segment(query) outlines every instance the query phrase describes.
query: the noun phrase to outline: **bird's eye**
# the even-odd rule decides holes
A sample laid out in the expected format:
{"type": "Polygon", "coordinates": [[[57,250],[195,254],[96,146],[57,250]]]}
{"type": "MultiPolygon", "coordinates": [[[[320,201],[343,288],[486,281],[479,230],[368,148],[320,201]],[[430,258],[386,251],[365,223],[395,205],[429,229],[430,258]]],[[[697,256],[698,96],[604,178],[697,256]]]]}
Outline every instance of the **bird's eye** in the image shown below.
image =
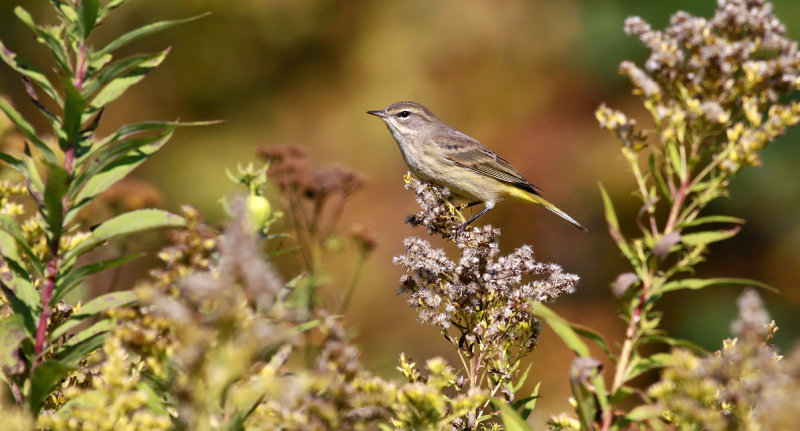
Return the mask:
{"type": "Polygon", "coordinates": [[[410,116],[410,112],[404,110],[399,113],[398,116],[402,118],[406,118],[410,116]]]}

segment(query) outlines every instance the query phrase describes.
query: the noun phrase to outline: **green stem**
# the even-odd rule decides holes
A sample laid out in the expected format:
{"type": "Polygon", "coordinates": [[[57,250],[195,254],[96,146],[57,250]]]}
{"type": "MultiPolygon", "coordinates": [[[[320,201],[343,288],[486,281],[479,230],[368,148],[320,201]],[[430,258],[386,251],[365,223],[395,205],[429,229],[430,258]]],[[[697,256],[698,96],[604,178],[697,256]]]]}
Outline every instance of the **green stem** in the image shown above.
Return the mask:
{"type": "Polygon", "coordinates": [[[353,294],[358,283],[359,278],[362,271],[364,261],[366,260],[364,252],[359,252],[357,258],[353,274],[346,294],[344,300],[340,309],[340,314],[344,314],[348,307],[353,294]]]}

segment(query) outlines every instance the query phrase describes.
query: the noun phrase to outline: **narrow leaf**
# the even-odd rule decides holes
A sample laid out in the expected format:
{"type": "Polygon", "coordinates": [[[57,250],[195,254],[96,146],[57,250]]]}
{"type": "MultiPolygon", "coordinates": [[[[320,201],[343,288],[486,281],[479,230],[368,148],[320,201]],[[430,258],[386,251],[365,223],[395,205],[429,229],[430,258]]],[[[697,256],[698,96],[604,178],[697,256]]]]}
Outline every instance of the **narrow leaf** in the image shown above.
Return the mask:
{"type": "Polygon", "coordinates": [[[6,48],[6,46],[0,40],[0,58],[13,69],[19,73],[27,77],[38,85],[47,95],[60,104],[61,104],[61,99],[54,87],[46,76],[35,67],[19,57],[13,52],[6,48]]]}
{"type": "Polygon", "coordinates": [[[591,329],[581,325],[571,323],[570,326],[577,334],[592,341],[602,349],[609,357],[614,358],[614,355],[604,337],[591,329]]]}
{"type": "Polygon", "coordinates": [[[776,289],[762,282],[748,279],[728,278],[713,278],[711,279],[685,279],[668,282],[656,289],[657,293],[662,293],[677,290],[687,289],[696,290],[708,287],[717,287],[735,285],[739,285],[759,287],[777,293],[776,289]]]}
{"type": "Polygon", "coordinates": [[[532,431],[532,429],[519,414],[504,402],[492,397],[491,402],[496,409],[500,411],[500,417],[506,431],[532,431]]]}
{"type": "Polygon", "coordinates": [[[55,387],[67,374],[76,368],[56,360],[48,360],[37,365],[32,373],[30,393],[28,400],[29,407],[34,414],[38,413],[41,408],[44,401],[51,393],[55,387]]]}
{"type": "Polygon", "coordinates": [[[91,105],[96,108],[105,106],[118,98],[131,87],[139,82],[151,71],[160,65],[169,53],[169,48],[157,54],[145,54],[129,57],[109,65],[98,75],[96,79],[88,82],[85,93],[88,97],[98,90],[100,91],[92,98],[91,105]]]}
{"type": "Polygon", "coordinates": [[[61,361],[66,364],[74,365],[75,364],[86,355],[98,349],[104,342],[109,332],[105,331],[91,336],[74,345],[65,345],[56,353],[56,357],[61,361]]]}
{"type": "Polygon", "coordinates": [[[533,302],[533,308],[534,314],[546,322],[568,347],[577,355],[583,357],[588,357],[590,352],[587,346],[566,320],[541,303],[533,302]]]}
{"type": "Polygon", "coordinates": [[[110,331],[113,327],[112,323],[110,319],[104,319],[95,323],[88,328],[81,331],[68,340],[64,345],[69,347],[78,345],[83,342],[91,338],[106,332],[110,331]]]}
{"type": "Polygon", "coordinates": [[[678,227],[683,228],[697,226],[704,224],[713,223],[723,223],[744,224],[746,220],[737,217],[721,215],[713,215],[709,216],[700,217],[688,222],[683,223],[678,227]]]}
{"type": "Polygon", "coordinates": [[[100,0],[81,0],[78,6],[78,16],[79,14],[78,26],[83,40],[88,39],[96,24],[100,7],[100,0]]]}
{"type": "Polygon", "coordinates": [[[694,233],[684,234],[681,239],[681,242],[689,246],[706,245],[710,243],[721,241],[733,237],[740,231],[741,227],[737,226],[733,228],[725,230],[707,231],[694,233]]]}
{"type": "Polygon", "coordinates": [[[666,184],[660,169],[657,169],[655,162],[655,158],[652,153],[649,157],[649,162],[650,170],[657,185],[663,196],[671,203],[673,198],[666,184]]]}
{"type": "Polygon", "coordinates": [[[99,155],[88,168],[77,177],[72,190],[78,193],[72,198],[73,204],[68,213],[66,220],[70,221],[84,205],[90,202],[92,198],[101,193],[125,177],[134,169],[140,165],[151,155],[163,147],[173,134],[171,130],[165,135],[128,141],[115,145],[115,149],[108,154],[99,155]],[[127,153],[117,154],[116,151],[122,151],[130,149],[127,153]]]}
{"type": "Polygon", "coordinates": [[[639,261],[635,254],[631,249],[620,230],[618,220],[611,199],[603,185],[599,184],[602,196],[609,233],[625,257],[635,266],[639,266],[639,261]]]}
{"type": "Polygon", "coordinates": [[[91,317],[109,309],[130,304],[137,301],[137,297],[133,291],[121,291],[117,292],[112,292],[93,299],[82,306],[75,314],[75,316],[91,317]]]}
{"type": "Polygon", "coordinates": [[[646,357],[638,358],[632,366],[626,377],[626,381],[629,381],[642,374],[648,371],[663,368],[669,365],[673,362],[673,357],[671,353],[657,353],[646,357]]]}
{"type": "MultiPolygon", "coordinates": [[[[27,315],[33,317],[38,314],[41,302],[41,298],[38,292],[33,286],[26,271],[16,262],[10,257],[2,256],[0,259],[0,266],[7,266],[7,270],[0,272],[0,281],[8,291],[3,290],[7,296],[12,295],[24,303],[28,311],[27,315]]],[[[5,232],[0,232],[0,239],[3,243],[15,241],[5,232]]],[[[4,243],[3,248],[6,248],[4,243]]]]}
{"type": "MultiPolygon", "coordinates": [[[[137,301],[135,294],[131,291],[123,291],[119,292],[113,292],[96,298],[88,302],[78,309],[73,316],[68,319],[51,333],[49,337],[52,342],[64,335],[71,329],[87,319],[96,317],[106,310],[130,304],[137,301]]],[[[93,324],[94,333],[83,331],[83,337],[73,337],[66,345],[74,345],[94,334],[102,331],[99,330],[107,326],[98,325],[101,321],[93,324]]],[[[111,325],[108,321],[106,325],[111,325]]]]}
{"type": "Polygon", "coordinates": [[[19,355],[19,349],[21,344],[24,339],[28,338],[25,327],[24,318],[20,315],[16,314],[0,320],[0,334],[3,334],[0,338],[0,369],[16,372],[24,370],[24,364],[19,355]]]}
{"type": "Polygon", "coordinates": [[[180,227],[185,226],[185,219],[179,216],[163,210],[153,209],[144,209],[124,213],[105,222],[95,229],[89,237],[88,237],[75,248],[66,253],[65,261],[69,261],[82,255],[103,243],[112,239],[134,233],[154,229],[168,227],[180,227]]]}
{"type": "Polygon", "coordinates": [[[648,420],[657,418],[665,413],[664,408],[659,406],[653,405],[641,405],[636,407],[629,412],[625,415],[625,419],[634,423],[641,423],[648,420]]]}
{"type": "Polygon", "coordinates": [[[103,260],[89,264],[84,265],[61,274],[57,281],[56,287],[55,287],[52,301],[56,302],[63,298],[77,286],[90,276],[106,270],[112,268],[119,266],[144,256],[144,253],[138,253],[111,259],[103,260]]]}
{"type": "Polygon", "coordinates": [[[677,347],[687,349],[698,355],[704,355],[709,354],[707,350],[700,346],[687,340],[677,339],[662,335],[650,335],[642,338],[642,343],[647,343],[651,342],[656,343],[663,343],[673,347],[677,347]]]}
{"type": "Polygon", "coordinates": [[[119,37],[101,49],[97,51],[96,56],[98,57],[102,57],[109,54],[133,41],[138,39],[183,23],[190,22],[209,15],[206,13],[183,19],[164,21],[158,22],[141,27],[131,31],[119,37]]]}
{"type": "Polygon", "coordinates": [[[87,102],[76,87],[70,81],[65,79],[64,84],[66,96],[66,100],[64,110],[64,124],[63,129],[66,136],[66,140],[61,142],[61,148],[65,151],[71,147],[77,147],[80,143],[80,134],[83,114],[86,108],[87,102]]]}
{"type": "Polygon", "coordinates": [[[17,244],[27,256],[30,262],[39,275],[42,275],[42,266],[41,262],[35,254],[33,253],[24,237],[22,230],[17,220],[10,216],[4,214],[0,214],[0,230],[1,230],[9,234],[15,240],[17,244]]]}
{"type": "Polygon", "coordinates": [[[0,98],[0,108],[24,136],[31,141],[38,150],[42,153],[46,160],[50,163],[56,164],[58,160],[55,154],[49,146],[37,136],[35,129],[9,104],[4,99],[0,98]]]}
{"type": "Polygon", "coordinates": [[[49,228],[50,239],[53,240],[60,238],[63,227],[63,220],[64,216],[63,205],[63,199],[68,190],[69,184],[69,173],[63,168],[57,165],[49,165],[49,171],[44,193],[44,201],[46,212],[46,218],[49,228]]]}
{"type": "Polygon", "coordinates": [[[523,419],[527,419],[533,411],[536,403],[539,397],[539,391],[541,383],[542,382],[538,382],[530,396],[520,401],[518,411],[520,408],[520,415],[523,419]]]}
{"type": "Polygon", "coordinates": [[[37,40],[47,46],[53,55],[62,71],[66,72],[70,70],[69,64],[66,59],[67,57],[58,39],[52,34],[52,30],[48,28],[43,28],[36,25],[31,15],[24,9],[20,5],[14,9],[14,11],[17,17],[37,36],[37,40]]]}

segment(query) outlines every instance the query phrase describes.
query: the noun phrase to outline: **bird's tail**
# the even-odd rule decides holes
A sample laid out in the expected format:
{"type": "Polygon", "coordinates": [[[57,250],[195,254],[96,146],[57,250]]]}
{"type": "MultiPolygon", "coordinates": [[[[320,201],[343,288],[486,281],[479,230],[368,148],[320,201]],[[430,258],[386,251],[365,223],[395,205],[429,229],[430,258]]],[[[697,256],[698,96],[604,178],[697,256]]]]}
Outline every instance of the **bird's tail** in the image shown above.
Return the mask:
{"type": "Polygon", "coordinates": [[[566,213],[551,203],[540,195],[529,192],[515,187],[513,193],[513,197],[522,201],[527,202],[534,203],[544,207],[570,223],[577,228],[585,232],[589,232],[586,228],[566,213]]]}

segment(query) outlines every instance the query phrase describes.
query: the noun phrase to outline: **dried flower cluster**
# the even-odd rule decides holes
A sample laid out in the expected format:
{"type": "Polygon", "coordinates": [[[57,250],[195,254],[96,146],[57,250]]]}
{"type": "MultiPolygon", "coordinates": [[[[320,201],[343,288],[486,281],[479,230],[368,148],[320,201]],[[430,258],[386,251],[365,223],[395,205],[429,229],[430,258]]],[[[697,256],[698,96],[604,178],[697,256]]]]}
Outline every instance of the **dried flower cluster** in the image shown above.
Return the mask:
{"type": "Polygon", "coordinates": [[[777,328],[765,310],[759,296],[751,289],[742,294],[738,302],[740,318],[731,326],[737,338],[725,340],[721,350],[706,357],[698,357],[685,350],[673,351],[673,364],[663,372],[661,381],[651,387],[648,392],[656,401],[656,409],[663,411],[663,418],[681,428],[699,428],[711,430],[784,430],[793,429],[800,420],[800,406],[797,402],[800,391],[800,350],[796,350],[787,358],[781,357],[769,343],[777,328]]]}
{"type": "Polygon", "coordinates": [[[324,237],[332,232],[340,216],[344,203],[364,186],[364,178],[354,172],[338,167],[331,167],[319,169],[312,169],[312,164],[305,149],[301,147],[269,147],[265,146],[258,149],[258,154],[269,163],[268,176],[279,188],[293,211],[291,215],[296,228],[306,230],[313,234],[324,237]],[[327,207],[327,211],[322,211],[327,207]]]}
{"type": "MultiPolygon", "coordinates": [[[[444,250],[435,248],[429,242],[418,237],[408,237],[404,242],[405,252],[393,261],[409,273],[401,277],[399,292],[409,296],[408,303],[419,311],[419,321],[439,327],[446,338],[456,347],[464,367],[457,388],[465,384],[468,392],[474,398],[486,390],[493,395],[501,394],[507,402],[513,402],[524,378],[518,375],[521,359],[535,347],[539,334],[540,324],[533,311],[535,303],[551,302],[563,294],[574,292],[578,281],[577,275],[565,273],[559,265],[535,261],[531,246],[526,245],[505,256],[500,256],[497,238],[501,231],[490,226],[472,227],[459,234],[453,234],[464,221],[462,214],[449,200],[450,194],[448,189],[418,181],[406,175],[406,187],[414,191],[422,212],[408,218],[408,222],[456,244],[461,256],[457,261],[450,260],[444,250]]],[[[465,417],[453,423],[454,429],[489,429],[490,425],[480,423],[486,419],[488,401],[479,408],[467,410],[465,417]]]]}
{"type": "Polygon", "coordinates": [[[419,309],[419,320],[447,330],[454,326],[465,335],[458,343],[471,345],[479,341],[491,343],[495,340],[517,346],[526,351],[532,349],[538,335],[538,324],[530,308],[533,302],[551,302],[563,294],[574,292],[579,279],[576,275],[565,273],[558,264],[537,262],[530,246],[526,245],[505,256],[500,256],[497,241],[500,230],[487,225],[468,229],[456,239],[449,235],[462,221],[453,214],[454,206],[446,199],[449,194],[444,188],[409,179],[406,186],[414,191],[423,212],[409,218],[412,222],[455,242],[462,254],[457,262],[451,261],[442,249],[433,248],[429,242],[417,237],[411,237],[404,240],[405,253],[395,258],[395,263],[409,272],[401,278],[400,292],[409,295],[409,305],[419,309]],[[526,277],[536,277],[530,281],[522,282],[526,277]]]}
{"type": "MultiPolygon", "coordinates": [[[[719,153],[721,167],[734,173],[742,166],[760,164],[758,152],[800,120],[800,101],[782,101],[781,96],[800,89],[800,53],[795,42],[785,37],[785,27],[773,14],[772,5],[762,0],[719,0],[719,8],[710,20],[683,12],[676,13],[665,31],[655,31],[641,18],[633,17],[626,20],[625,31],[638,37],[652,52],[642,69],[627,61],[621,64],[620,71],[630,78],[636,93],[645,98],[645,106],[656,122],[656,139],[662,148],[673,141],[688,146],[692,157],[700,157],[703,150],[719,153]],[[716,138],[720,131],[724,132],[722,139],[716,138]]],[[[602,126],[615,132],[630,147],[639,149],[647,145],[649,133],[636,131],[636,122],[621,112],[602,107],[596,114],[602,126]]]]}

